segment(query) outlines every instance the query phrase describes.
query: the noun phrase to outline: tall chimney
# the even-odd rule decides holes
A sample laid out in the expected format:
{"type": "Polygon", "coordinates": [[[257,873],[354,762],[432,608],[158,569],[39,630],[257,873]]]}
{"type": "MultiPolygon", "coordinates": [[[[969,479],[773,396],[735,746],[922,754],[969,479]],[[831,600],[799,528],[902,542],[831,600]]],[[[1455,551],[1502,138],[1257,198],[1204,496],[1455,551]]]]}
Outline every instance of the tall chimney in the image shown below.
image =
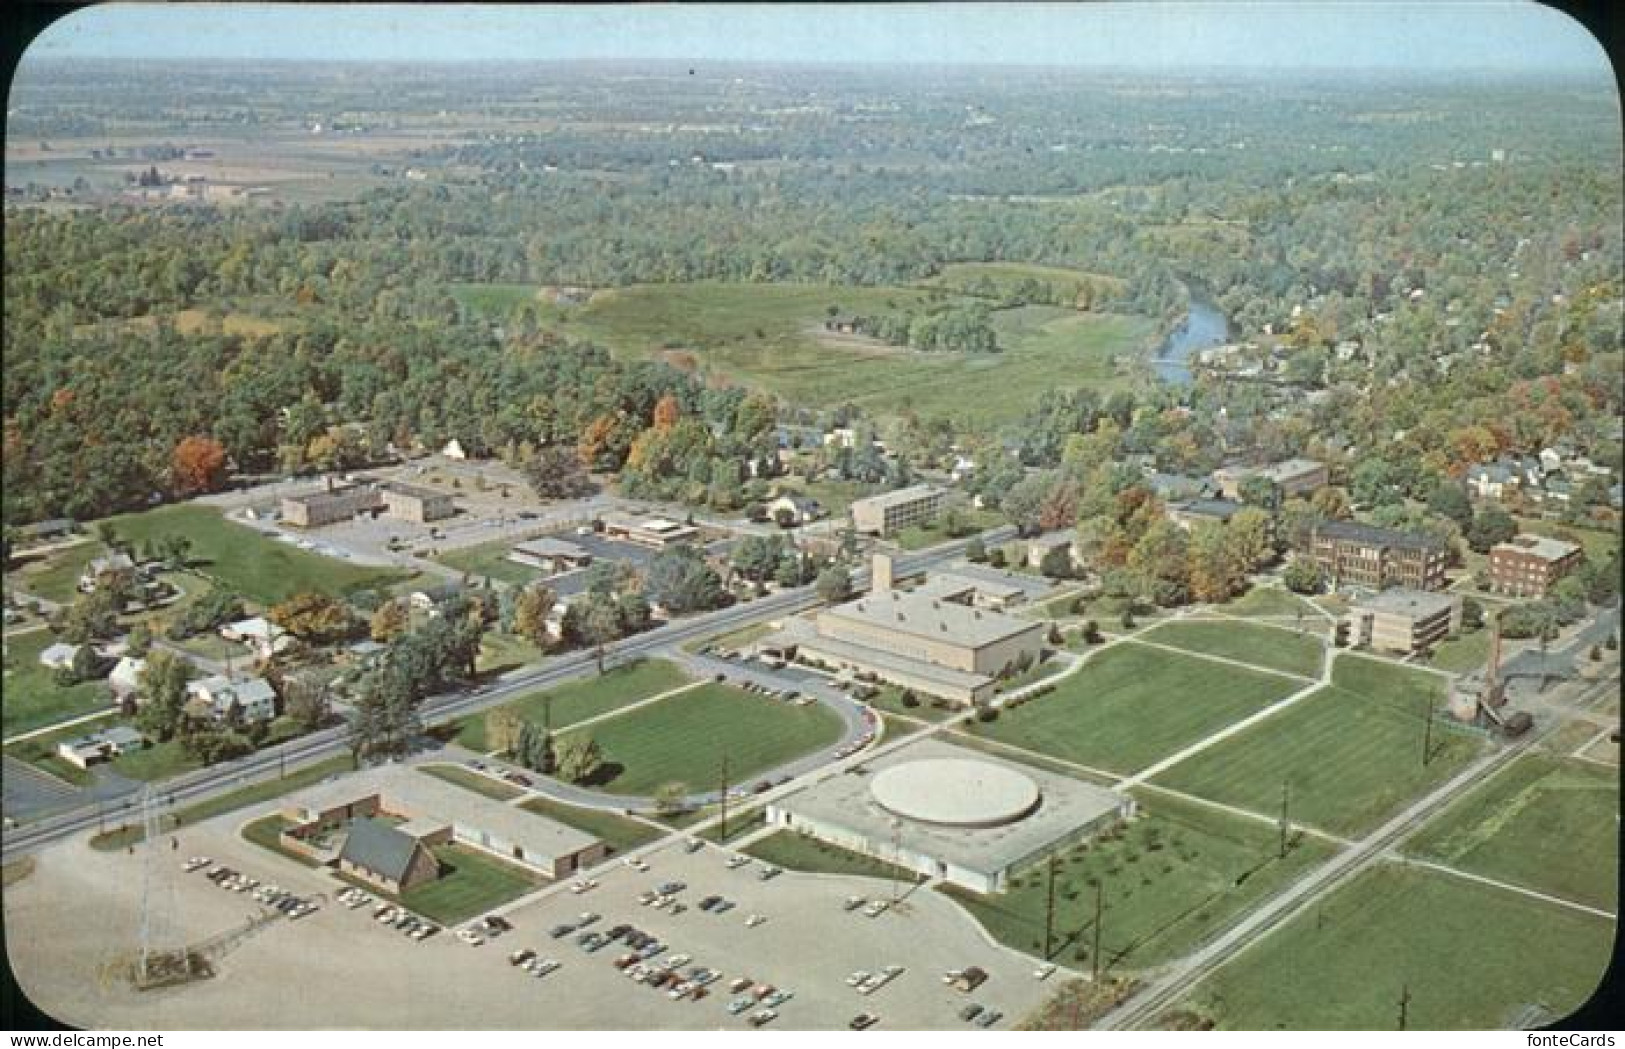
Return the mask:
{"type": "Polygon", "coordinates": [[[883,553],[876,553],[872,555],[871,580],[871,592],[877,594],[889,592],[894,586],[893,563],[890,555],[883,553]]]}

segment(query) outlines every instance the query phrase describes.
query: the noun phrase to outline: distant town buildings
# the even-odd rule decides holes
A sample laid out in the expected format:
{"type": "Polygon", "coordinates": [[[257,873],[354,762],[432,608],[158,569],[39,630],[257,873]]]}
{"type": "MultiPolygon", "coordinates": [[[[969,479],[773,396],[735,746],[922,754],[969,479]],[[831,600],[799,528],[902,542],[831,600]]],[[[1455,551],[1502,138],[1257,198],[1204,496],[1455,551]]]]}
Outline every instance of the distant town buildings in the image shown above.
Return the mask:
{"type": "Polygon", "coordinates": [[[1582,548],[1575,544],[1540,536],[1520,534],[1509,542],[1498,544],[1491,549],[1489,559],[1490,586],[1493,591],[1517,597],[1544,597],[1556,582],[1580,566],[1582,559],[1582,548]]]}

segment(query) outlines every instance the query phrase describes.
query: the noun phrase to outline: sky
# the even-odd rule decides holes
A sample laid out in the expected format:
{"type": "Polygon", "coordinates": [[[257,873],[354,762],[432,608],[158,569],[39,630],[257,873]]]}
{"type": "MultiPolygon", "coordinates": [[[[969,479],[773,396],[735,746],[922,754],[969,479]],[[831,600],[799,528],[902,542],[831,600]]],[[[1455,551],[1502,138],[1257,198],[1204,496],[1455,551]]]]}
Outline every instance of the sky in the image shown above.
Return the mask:
{"type": "Polygon", "coordinates": [[[661,4],[569,5],[119,4],[83,9],[50,26],[29,48],[28,58],[65,57],[152,59],[279,59],[425,62],[619,60],[714,62],[1009,64],[1093,68],[1401,69],[1422,71],[1497,70],[1508,72],[1605,73],[1609,68],[1603,50],[1584,28],[1564,14],[1535,4],[1505,0],[1332,0],[1317,2],[1214,0],[1207,2],[930,4],[661,4]]]}

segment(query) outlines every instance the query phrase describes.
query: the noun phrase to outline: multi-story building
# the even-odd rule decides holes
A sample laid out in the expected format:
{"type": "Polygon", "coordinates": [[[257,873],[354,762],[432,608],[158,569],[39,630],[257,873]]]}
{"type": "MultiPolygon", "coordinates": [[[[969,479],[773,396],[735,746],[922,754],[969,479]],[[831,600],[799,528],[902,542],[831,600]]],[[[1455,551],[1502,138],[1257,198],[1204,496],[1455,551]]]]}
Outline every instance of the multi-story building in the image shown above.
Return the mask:
{"type": "Polygon", "coordinates": [[[1215,471],[1213,476],[1225,499],[1239,500],[1242,483],[1253,477],[1261,477],[1275,483],[1284,498],[1308,494],[1329,483],[1328,467],[1318,461],[1303,459],[1292,459],[1262,467],[1228,467],[1215,471]]]}
{"type": "Polygon", "coordinates": [[[1408,655],[1430,648],[1460,630],[1463,603],[1459,596],[1394,587],[1354,602],[1349,614],[1350,645],[1368,645],[1372,649],[1408,655]]]}
{"type": "Polygon", "coordinates": [[[1582,548],[1575,544],[1545,537],[1523,534],[1508,542],[1497,545],[1490,550],[1489,570],[1491,590],[1519,597],[1544,597],[1557,581],[1578,567],[1582,560],[1582,548]]]}
{"type": "Polygon", "coordinates": [[[886,537],[912,525],[923,523],[935,518],[943,506],[945,494],[942,489],[929,485],[917,485],[854,501],[850,507],[855,531],[886,537]]]}
{"type": "Polygon", "coordinates": [[[456,512],[453,497],[449,494],[421,487],[395,482],[389,482],[379,486],[384,512],[392,517],[416,523],[428,523],[453,516],[456,512]]]}
{"type": "Polygon", "coordinates": [[[450,517],[456,512],[452,495],[397,482],[337,484],[329,477],[324,488],[284,497],[281,501],[281,516],[285,523],[305,528],[313,528],[352,519],[358,514],[382,511],[392,517],[416,523],[426,523],[450,517]]]}
{"type": "Polygon", "coordinates": [[[1444,544],[1434,537],[1419,533],[1398,531],[1350,521],[1328,521],[1317,526],[1311,531],[1308,552],[1333,587],[1358,586],[1376,590],[1397,586],[1426,591],[1443,590],[1448,555],[1444,544]]]}

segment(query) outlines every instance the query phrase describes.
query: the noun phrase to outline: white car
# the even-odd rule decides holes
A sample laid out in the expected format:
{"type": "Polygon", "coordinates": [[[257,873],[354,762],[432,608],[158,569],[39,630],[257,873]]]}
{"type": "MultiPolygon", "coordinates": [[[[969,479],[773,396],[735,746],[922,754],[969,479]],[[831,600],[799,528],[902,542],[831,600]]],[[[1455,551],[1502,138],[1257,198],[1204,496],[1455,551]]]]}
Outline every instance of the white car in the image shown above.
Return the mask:
{"type": "Polygon", "coordinates": [[[746,918],[745,923],[746,927],[753,928],[765,923],[768,919],[764,916],[759,914],[752,914],[746,918]]]}
{"type": "Polygon", "coordinates": [[[863,913],[867,916],[873,918],[878,917],[889,908],[889,902],[884,900],[878,900],[871,903],[865,907],[863,913]]]}
{"type": "Polygon", "coordinates": [[[846,982],[848,986],[856,987],[865,982],[869,979],[871,975],[868,971],[859,970],[847,975],[846,982]]]}
{"type": "Polygon", "coordinates": [[[477,946],[481,945],[485,942],[483,937],[477,932],[470,928],[465,928],[457,932],[457,938],[472,946],[477,946]]]}

